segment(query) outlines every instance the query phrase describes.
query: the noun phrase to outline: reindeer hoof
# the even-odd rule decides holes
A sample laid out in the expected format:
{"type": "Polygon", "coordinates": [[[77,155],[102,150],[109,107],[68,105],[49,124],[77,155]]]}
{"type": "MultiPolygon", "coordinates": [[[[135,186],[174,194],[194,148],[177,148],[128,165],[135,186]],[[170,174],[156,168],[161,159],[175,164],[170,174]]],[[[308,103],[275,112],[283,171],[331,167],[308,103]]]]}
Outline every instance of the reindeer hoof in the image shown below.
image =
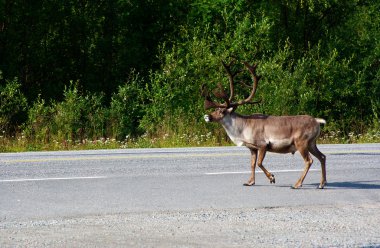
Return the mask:
{"type": "Polygon", "coordinates": [[[271,174],[270,183],[273,184],[271,183],[275,184],[275,178],[273,174],[271,174]]]}
{"type": "Polygon", "coordinates": [[[244,183],[243,186],[251,186],[255,185],[254,181],[253,183],[244,183]]]}

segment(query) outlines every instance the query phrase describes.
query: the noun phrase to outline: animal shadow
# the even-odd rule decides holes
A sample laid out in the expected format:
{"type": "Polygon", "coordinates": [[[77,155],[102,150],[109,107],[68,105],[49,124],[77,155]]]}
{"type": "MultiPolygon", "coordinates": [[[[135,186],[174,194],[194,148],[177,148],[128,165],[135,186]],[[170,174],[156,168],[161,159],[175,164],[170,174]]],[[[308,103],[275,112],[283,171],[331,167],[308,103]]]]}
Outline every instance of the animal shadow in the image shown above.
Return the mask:
{"type": "MultiPolygon", "coordinates": [[[[374,180],[370,181],[357,181],[337,182],[327,182],[326,190],[327,189],[380,189],[380,180],[374,180]]],[[[319,184],[315,184],[316,188],[318,185],[319,184]]]]}

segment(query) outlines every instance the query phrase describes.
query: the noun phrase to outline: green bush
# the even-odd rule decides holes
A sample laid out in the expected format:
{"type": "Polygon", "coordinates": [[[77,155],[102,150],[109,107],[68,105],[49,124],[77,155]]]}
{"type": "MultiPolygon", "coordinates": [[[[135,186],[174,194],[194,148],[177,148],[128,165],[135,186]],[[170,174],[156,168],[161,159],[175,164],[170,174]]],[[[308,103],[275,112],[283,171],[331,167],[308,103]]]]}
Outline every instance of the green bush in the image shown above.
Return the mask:
{"type": "Polygon", "coordinates": [[[77,141],[81,142],[86,139],[94,139],[106,136],[106,110],[103,106],[103,96],[98,94],[94,94],[82,96],[76,84],[71,84],[70,87],[66,88],[64,94],[64,101],[54,104],[55,111],[54,122],[56,128],[55,132],[59,140],[64,140],[77,141]]]}
{"type": "MultiPolygon", "coordinates": [[[[26,111],[27,107],[27,100],[21,90],[21,85],[16,77],[12,80],[6,80],[5,86],[0,86],[0,132],[4,133],[0,135],[4,135],[12,136],[17,131],[19,131],[19,126],[25,118],[26,111]]],[[[0,80],[2,80],[1,70],[0,72],[0,80]]]]}
{"type": "Polygon", "coordinates": [[[129,79],[123,86],[119,86],[117,93],[113,94],[109,110],[109,130],[108,132],[110,135],[118,140],[123,140],[127,137],[134,136],[132,137],[138,136],[142,132],[139,127],[139,123],[141,119],[144,114],[144,104],[146,96],[144,92],[144,87],[141,79],[138,74],[132,73],[129,79]]]}
{"type": "Polygon", "coordinates": [[[69,87],[65,89],[63,102],[53,102],[47,105],[44,99],[38,98],[28,112],[28,120],[24,128],[27,138],[33,142],[47,143],[54,140],[61,142],[74,142],[81,143],[88,139],[91,140],[106,136],[107,109],[103,107],[103,97],[97,94],[83,95],[79,92],[77,85],[72,83],[69,87]]]}
{"type": "Polygon", "coordinates": [[[27,138],[30,142],[35,143],[43,143],[41,144],[47,143],[51,141],[51,136],[54,135],[52,131],[54,132],[55,128],[52,128],[55,126],[54,122],[55,111],[53,106],[46,105],[45,100],[39,97],[28,111],[28,119],[24,126],[24,131],[27,138]]]}

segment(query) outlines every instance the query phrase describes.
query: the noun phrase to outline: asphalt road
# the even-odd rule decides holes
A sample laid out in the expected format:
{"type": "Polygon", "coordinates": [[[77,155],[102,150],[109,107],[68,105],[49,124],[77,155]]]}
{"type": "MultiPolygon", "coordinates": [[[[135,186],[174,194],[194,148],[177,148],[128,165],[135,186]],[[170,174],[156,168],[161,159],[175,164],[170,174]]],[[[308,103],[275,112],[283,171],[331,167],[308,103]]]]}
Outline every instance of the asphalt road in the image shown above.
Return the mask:
{"type": "Polygon", "coordinates": [[[300,155],[283,155],[268,153],[263,165],[276,176],[276,185],[271,185],[263,173],[257,171],[255,187],[244,187],[243,183],[248,181],[250,154],[246,148],[229,147],[217,148],[143,149],[54,152],[8,153],[0,154],[0,246],[105,246],[165,247],[170,246],[224,247],[253,245],[264,247],[268,245],[280,246],[380,246],[380,160],[380,144],[364,144],[360,145],[319,145],[320,150],[327,155],[327,187],[323,190],[316,189],[320,179],[320,164],[316,158],[301,190],[290,189],[301,174],[304,165],[300,155]],[[323,240],[316,233],[328,238],[323,240]]]}

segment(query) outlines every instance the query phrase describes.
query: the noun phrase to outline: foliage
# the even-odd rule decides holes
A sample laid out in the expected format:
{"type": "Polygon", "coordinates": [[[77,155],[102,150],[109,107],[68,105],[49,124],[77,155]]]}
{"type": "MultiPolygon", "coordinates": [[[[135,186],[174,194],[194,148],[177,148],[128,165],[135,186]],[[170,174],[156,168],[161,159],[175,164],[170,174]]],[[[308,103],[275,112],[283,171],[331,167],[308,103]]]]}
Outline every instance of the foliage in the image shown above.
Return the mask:
{"type": "Polygon", "coordinates": [[[83,140],[86,138],[101,137],[105,135],[104,112],[102,105],[102,95],[83,95],[79,93],[78,86],[72,84],[69,88],[65,89],[64,96],[64,100],[54,105],[55,109],[55,113],[54,120],[57,134],[59,139],[68,140],[83,140]]]}
{"type": "Polygon", "coordinates": [[[175,31],[176,24],[180,24],[187,4],[186,0],[167,1],[159,0],[112,0],[108,1],[100,0],[85,1],[68,0],[63,2],[58,0],[44,1],[27,1],[16,0],[12,1],[0,1],[0,69],[4,74],[5,78],[19,77],[29,100],[35,100],[39,94],[43,99],[62,99],[62,92],[71,80],[78,81],[82,89],[93,92],[104,92],[109,98],[124,81],[131,68],[135,68],[142,73],[155,66],[155,56],[157,45],[175,31]]]}
{"type": "Polygon", "coordinates": [[[64,94],[64,100],[57,103],[53,102],[47,106],[44,99],[38,98],[37,100],[29,110],[28,119],[24,128],[27,138],[33,143],[48,143],[54,141],[60,141],[64,143],[73,141],[82,142],[87,139],[94,139],[106,136],[106,118],[107,112],[102,103],[103,96],[99,95],[84,95],[80,94],[78,87],[74,82],[70,87],[65,89],[64,94]]]}
{"type": "Polygon", "coordinates": [[[24,129],[25,133],[31,142],[36,143],[37,142],[46,143],[50,143],[51,129],[54,125],[53,119],[54,115],[54,108],[51,106],[47,106],[44,99],[42,99],[39,97],[34,103],[32,107],[28,110],[28,120],[24,125],[24,129]]]}
{"type": "MultiPolygon", "coordinates": [[[[149,114],[144,117],[142,123],[146,130],[156,132],[151,127],[155,125],[149,121],[152,117],[159,122],[168,115],[181,116],[183,123],[193,119],[201,120],[202,100],[199,95],[199,89],[204,82],[211,88],[219,81],[226,82],[226,77],[220,64],[220,60],[242,60],[259,62],[259,73],[263,76],[258,91],[258,98],[263,100],[263,104],[255,108],[250,107],[240,108],[242,112],[261,112],[280,115],[309,114],[327,119],[329,124],[327,130],[342,130],[342,135],[347,135],[354,130],[363,133],[367,131],[366,124],[379,121],[377,115],[379,96],[379,80],[368,81],[366,77],[369,73],[378,76],[378,66],[371,72],[356,59],[361,50],[355,49],[348,50],[333,46],[331,39],[344,41],[349,44],[346,33],[342,34],[336,19],[343,25],[357,19],[355,15],[350,17],[340,11],[336,13],[330,12],[344,7],[355,14],[363,15],[362,10],[358,12],[355,8],[366,8],[358,3],[355,7],[350,4],[323,1],[319,2],[305,1],[303,5],[284,4],[278,8],[280,16],[285,11],[288,18],[279,23],[271,15],[257,14],[267,11],[267,6],[255,6],[258,10],[249,12],[239,8],[240,0],[230,5],[217,1],[212,3],[199,1],[194,3],[201,8],[192,13],[191,20],[203,20],[206,25],[183,30],[181,37],[175,45],[161,52],[162,70],[154,73],[151,79],[151,90],[149,94],[152,98],[153,106],[147,110],[149,114]],[[304,34],[312,29],[307,27],[312,20],[316,21],[323,18],[321,25],[331,19],[331,26],[323,26],[322,37],[314,37],[317,33],[304,34]],[[295,24],[297,29],[305,35],[306,42],[292,36],[297,33],[286,29],[289,23],[295,24]],[[295,19],[300,11],[306,17],[300,21],[295,19]],[[346,23],[337,17],[346,18],[346,23]],[[326,32],[331,32],[330,37],[326,37],[326,32]],[[278,34],[273,30],[282,30],[278,34]],[[369,84],[372,90],[367,92],[369,84]],[[277,39],[280,34],[283,39],[277,39]]],[[[371,58],[373,64],[380,60],[377,56],[371,58]]],[[[179,124],[168,123],[173,130],[179,124]]],[[[240,90],[237,97],[243,97],[245,93],[240,90]]],[[[195,124],[205,128],[199,122],[195,124]]]]}
{"type": "Polygon", "coordinates": [[[144,88],[141,87],[142,83],[140,82],[141,80],[138,75],[131,74],[130,78],[123,86],[119,86],[118,92],[113,95],[111,99],[109,114],[111,130],[112,137],[114,137],[118,140],[122,140],[127,137],[136,136],[140,134],[139,123],[141,119],[144,114],[144,99],[145,101],[144,92],[144,88]]]}
{"type": "MultiPolygon", "coordinates": [[[[380,80],[380,3],[374,0],[332,1],[323,0],[279,1],[218,0],[142,1],[74,1],[24,2],[16,1],[0,1],[0,69],[3,73],[0,82],[1,93],[0,128],[8,133],[42,149],[38,144],[55,144],[57,149],[109,141],[116,146],[166,146],[199,145],[193,138],[211,133],[213,138],[199,144],[225,144],[226,136],[218,125],[206,125],[203,120],[203,100],[198,90],[204,84],[211,89],[220,81],[226,86],[228,81],[220,61],[236,61],[233,70],[242,69],[241,60],[259,64],[258,71],[261,76],[256,98],[263,101],[260,105],[239,107],[238,112],[245,113],[259,112],[278,115],[308,114],[326,119],[328,123],[323,130],[324,140],[344,142],[379,141],[380,80]]],[[[246,97],[247,89],[237,84],[236,98],[246,97]]],[[[247,71],[238,75],[237,81],[250,82],[247,71]]]]}
{"type": "MultiPolygon", "coordinates": [[[[24,117],[24,113],[27,107],[27,100],[21,90],[21,84],[19,83],[17,78],[13,78],[15,79],[8,81],[7,79],[5,87],[0,85],[0,131],[6,134],[10,135],[17,131],[18,126],[24,117]]],[[[0,73],[0,81],[1,79],[1,70],[0,73]]]]}

